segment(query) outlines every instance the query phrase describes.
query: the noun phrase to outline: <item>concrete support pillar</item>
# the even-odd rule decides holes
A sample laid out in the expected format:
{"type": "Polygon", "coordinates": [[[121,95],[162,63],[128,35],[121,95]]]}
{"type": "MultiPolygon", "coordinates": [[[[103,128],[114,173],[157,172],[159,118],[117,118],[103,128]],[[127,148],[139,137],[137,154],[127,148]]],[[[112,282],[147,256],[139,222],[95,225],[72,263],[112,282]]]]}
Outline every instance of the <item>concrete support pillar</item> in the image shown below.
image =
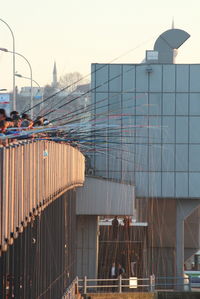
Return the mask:
{"type": "Polygon", "coordinates": [[[196,208],[200,205],[200,199],[177,199],[176,214],[176,275],[177,289],[181,290],[183,289],[184,281],[184,221],[193,211],[196,208]]]}
{"type": "Polygon", "coordinates": [[[81,278],[82,278],[87,275],[87,278],[97,278],[98,264],[98,231],[99,233],[98,224],[98,216],[94,216],[82,215],[81,216],[77,216],[77,276],[81,278]]]}

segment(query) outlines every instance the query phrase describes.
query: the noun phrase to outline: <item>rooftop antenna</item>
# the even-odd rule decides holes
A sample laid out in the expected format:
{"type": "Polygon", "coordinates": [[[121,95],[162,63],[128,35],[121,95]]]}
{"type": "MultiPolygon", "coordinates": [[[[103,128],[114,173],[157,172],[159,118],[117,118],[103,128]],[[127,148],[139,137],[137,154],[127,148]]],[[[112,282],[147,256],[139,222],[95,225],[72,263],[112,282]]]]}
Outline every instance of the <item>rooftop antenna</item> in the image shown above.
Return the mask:
{"type": "Polygon", "coordinates": [[[174,29],[174,16],[172,19],[172,29],[174,29]]]}

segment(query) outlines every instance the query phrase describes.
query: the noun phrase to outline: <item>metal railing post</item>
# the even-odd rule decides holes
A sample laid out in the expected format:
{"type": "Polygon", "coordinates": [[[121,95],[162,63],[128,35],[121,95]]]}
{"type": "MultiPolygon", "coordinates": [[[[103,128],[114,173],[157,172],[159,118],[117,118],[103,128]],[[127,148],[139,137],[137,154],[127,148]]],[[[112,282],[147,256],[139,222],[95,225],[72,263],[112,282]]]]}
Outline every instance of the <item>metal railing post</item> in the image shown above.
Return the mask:
{"type": "Polygon", "coordinates": [[[150,292],[154,292],[155,290],[155,275],[153,274],[151,275],[150,276],[150,292]]]}
{"type": "Polygon", "coordinates": [[[84,283],[83,287],[84,285],[84,291],[83,289],[85,295],[87,292],[87,276],[84,276],[84,282],[82,283],[84,283]]]}
{"type": "Polygon", "coordinates": [[[118,280],[118,292],[121,293],[122,293],[122,277],[123,276],[119,275],[118,280]]]}
{"type": "Polygon", "coordinates": [[[191,277],[189,275],[188,280],[189,278],[188,291],[191,291],[191,277]]]}
{"type": "Polygon", "coordinates": [[[149,291],[152,292],[152,275],[150,275],[150,287],[149,291]]]}
{"type": "Polygon", "coordinates": [[[76,287],[76,294],[80,293],[79,292],[79,286],[78,275],[76,278],[76,283],[75,281],[76,287]]]}

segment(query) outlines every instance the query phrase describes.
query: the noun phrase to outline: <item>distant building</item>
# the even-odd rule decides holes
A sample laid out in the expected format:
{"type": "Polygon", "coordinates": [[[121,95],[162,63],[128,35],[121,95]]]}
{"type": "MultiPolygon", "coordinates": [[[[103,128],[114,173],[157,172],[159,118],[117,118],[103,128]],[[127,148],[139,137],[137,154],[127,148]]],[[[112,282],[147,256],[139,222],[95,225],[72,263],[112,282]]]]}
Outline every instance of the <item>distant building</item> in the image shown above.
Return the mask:
{"type": "MultiPolygon", "coordinates": [[[[37,87],[33,86],[35,87],[32,87],[33,91],[33,97],[38,99],[41,98],[42,98],[43,91],[44,89],[43,87],[39,88],[37,85],[37,87]]],[[[23,87],[22,87],[19,94],[22,97],[30,97],[31,93],[31,87],[27,86],[23,87]]]]}
{"type": "Polygon", "coordinates": [[[94,134],[93,138],[97,140],[91,155],[91,165],[94,175],[123,182],[134,184],[139,221],[148,222],[149,230],[149,269],[153,269],[155,276],[171,276],[183,277],[183,270],[184,262],[198,250],[200,245],[199,233],[200,229],[199,222],[200,208],[198,208],[200,195],[200,88],[199,80],[200,74],[200,64],[174,64],[178,49],[189,37],[188,33],[179,29],[171,29],[161,34],[154,44],[154,49],[146,52],[146,58],[142,64],[92,64],[92,76],[91,80],[92,92],[92,103],[95,108],[95,112],[93,128],[94,134]],[[99,137],[98,130],[99,124],[105,128],[101,131],[105,141],[105,152],[101,154],[101,148],[98,143],[99,137]],[[185,221],[185,242],[184,239],[184,219],[185,221]]]}
{"type": "Polygon", "coordinates": [[[101,123],[102,114],[106,115],[103,123],[108,126],[108,131],[112,131],[112,126],[116,126],[120,136],[112,137],[113,133],[110,134],[106,155],[95,154],[94,169],[96,175],[135,183],[138,196],[198,198],[200,197],[200,165],[199,161],[200,151],[200,87],[199,83],[200,69],[200,64],[174,64],[174,48],[178,49],[189,36],[184,30],[172,29],[162,34],[155,43],[154,50],[146,52],[146,62],[141,64],[92,64],[92,101],[96,109],[96,124],[101,123]]]}
{"type": "MultiPolygon", "coordinates": [[[[90,84],[83,84],[77,85],[76,89],[71,92],[67,89],[60,92],[59,83],[57,77],[57,69],[56,62],[54,62],[53,70],[52,75],[52,81],[51,85],[47,85],[44,87],[39,88],[38,86],[32,86],[33,92],[34,104],[37,104],[37,99],[39,103],[42,98],[46,98],[55,94],[48,102],[48,106],[53,106],[59,102],[61,106],[64,103],[74,100],[69,106],[68,104],[67,111],[73,111],[77,109],[84,108],[90,103],[90,84]]],[[[30,104],[31,88],[30,86],[26,86],[21,88],[20,92],[18,94],[17,108],[20,112],[24,110],[24,106],[28,107],[30,104]]],[[[66,106],[65,108],[56,110],[51,114],[51,118],[54,119],[64,114],[63,109],[66,109],[66,106]]],[[[83,120],[85,121],[89,117],[87,113],[87,116],[83,120]]],[[[38,106],[37,109],[41,109],[38,106]]]]}
{"type": "MultiPolygon", "coordinates": [[[[52,90],[58,91],[57,71],[56,63],[57,62],[54,62],[53,73],[53,78],[50,88],[51,86],[52,90]]],[[[34,86],[32,87],[33,93],[33,97],[36,99],[41,99],[43,96],[44,91],[44,87],[34,86]]],[[[24,97],[30,97],[31,93],[31,86],[24,86],[26,87],[22,87],[19,93],[19,96],[24,97]]]]}

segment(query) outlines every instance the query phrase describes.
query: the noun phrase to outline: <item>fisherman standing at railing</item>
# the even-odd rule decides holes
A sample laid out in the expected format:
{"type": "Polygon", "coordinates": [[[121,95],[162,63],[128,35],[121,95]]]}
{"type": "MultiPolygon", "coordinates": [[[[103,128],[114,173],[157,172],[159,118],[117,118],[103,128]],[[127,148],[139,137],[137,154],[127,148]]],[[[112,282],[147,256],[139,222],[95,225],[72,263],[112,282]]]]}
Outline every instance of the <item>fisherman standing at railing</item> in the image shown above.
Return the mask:
{"type": "Polygon", "coordinates": [[[125,270],[119,262],[118,267],[118,275],[119,277],[121,274],[122,278],[125,273],[125,270]]]}
{"type": "Polygon", "coordinates": [[[119,227],[119,223],[118,218],[116,215],[112,221],[112,227],[113,239],[116,240],[118,236],[119,227]]]}
{"type": "MultiPolygon", "coordinates": [[[[116,266],[115,262],[113,262],[111,267],[110,270],[109,276],[111,279],[116,279],[118,276],[118,270],[116,266]]],[[[110,283],[113,285],[116,285],[116,281],[114,280],[110,283]]],[[[112,292],[115,292],[116,290],[116,288],[114,287],[112,287],[112,292]]]]}
{"type": "Polygon", "coordinates": [[[10,121],[11,119],[7,117],[5,110],[6,109],[0,109],[0,117],[1,127],[1,131],[3,134],[10,125],[11,125],[10,121]]]}
{"type": "Polygon", "coordinates": [[[34,123],[33,121],[28,114],[24,113],[23,112],[21,119],[22,119],[21,126],[22,127],[29,129],[30,129],[32,128],[34,123]]]}
{"type": "Polygon", "coordinates": [[[125,216],[123,220],[124,228],[124,232],[125,240],[129,240],[130,238],[130,224],[131,222],[129,217],[127,216],[125,216]]]}

